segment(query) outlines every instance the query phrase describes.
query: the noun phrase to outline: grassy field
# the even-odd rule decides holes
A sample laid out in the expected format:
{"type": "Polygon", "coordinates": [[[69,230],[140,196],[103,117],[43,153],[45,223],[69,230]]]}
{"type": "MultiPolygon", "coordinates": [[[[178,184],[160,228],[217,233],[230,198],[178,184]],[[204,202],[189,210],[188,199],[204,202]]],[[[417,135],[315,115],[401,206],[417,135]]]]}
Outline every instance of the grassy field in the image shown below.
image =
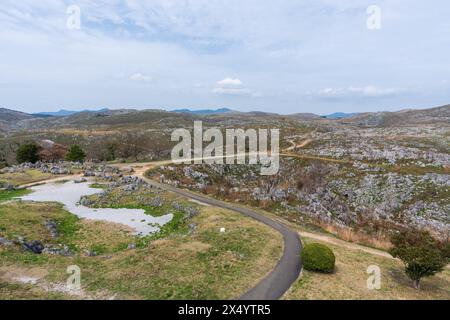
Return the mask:
{"type": "Polygon", "coordinates": [[[71,256],[48,255],[44,254],[38,255],[24,251],[18,246],[0,246],[0,299],[106,299],[110,298],[133,299],[230,299],[240,296],[273,268],[282,252],[282,240],[280,235],[260,223],[232,212],[209,207],[202,207],[201,213],[188,222],[197,226],[192,234],[175,233],[153,242],[144,248],[128,249],[129,244],[136,243],[137,239],[124,226],[96,221],[80,220],[64,210],[59,204],[47,203],[6,202],[0,206],[0,236],[12,239],[19,234],[27,240],[39,240],[54,245],[68,245],[75,254],[71,256]],[[68,276],[66,270],[71,264],[81,267],[81,291],[67,291],[64,285],[68,276]],[[44,224],[49,220],[57,222],[60,238],[53,239],[44,224]],[[85,254],[85,250],[94,250],[99,254],[91,258],[85,254]],[[219,233],[220,228],[226,228],[226,233],[219,233]]]}
{"type": "MultiPolygon", "coordinates": [[[[304,271],[301,278],[297,281],[285,295],[284,299],[302,300],[329,299],[335,300],[340,299],[362,299],[366,300],[381,299],[393,300],[412,299],[450,299],[450,269],[446,269],[441,273],[433,277],[425,278],[421,284],[422,288],[419,292],[413,288],[411,282],[405,274],[403,265],[400,261],[389,258],[379,256],[359,250],[350,249],[346,247],[323,243],[331,248],[336,256],[336,270],[334,274],[323,274],[304,271]],[[381,268],[381,290],[367,290],[367,280],[369,276],[366,269],[373,264],[381,268]]],[[[302,238],[304,243],[317,242],[324,243],[307,238],[302,238]]]]}
{"type": "Polygon", "coordinates": [[[16,186],[42,181],[48,179],[52,176],[50,173],[42,173],[41,171],[30,169],[20,173],[19,172],[15,173],[8,173],[0,174],[0,183],[4,183],[9,184],[16,186]]]}

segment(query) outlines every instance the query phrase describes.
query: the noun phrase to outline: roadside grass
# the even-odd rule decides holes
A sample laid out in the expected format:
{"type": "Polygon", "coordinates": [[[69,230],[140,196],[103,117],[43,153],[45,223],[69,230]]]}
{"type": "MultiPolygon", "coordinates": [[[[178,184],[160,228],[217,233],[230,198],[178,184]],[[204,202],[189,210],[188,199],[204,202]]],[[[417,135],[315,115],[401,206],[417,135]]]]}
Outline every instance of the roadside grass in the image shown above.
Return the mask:
{"type": "Polygon", "coordinates": [[[141,239],[132,235],[125,226],[98,221],[81,220],[71,221],[73,216],[57,204],[47,203],[27,203],[18,201],[2,204],[0,211],[0,235],[11,237],[18,235],[35,240],[40,240],[46,243],[69,244],[76,249],[73,256],[45,255],[38,255],[28,252],[17,246],[8,247],[0,246],[0,299],[37,299],[84,298],[75,295],[69,296],[63,293],[41,290],[42,285],[49,288],[49,284],[64,284],[69,276],[66,272],[68,266],[77,264],[81,269],[82,288],[88,296],[113,297],[125,299],[230,299],[238,297],[253,286],[275,266],[282,252],[282,237],[271,229],[251,219],[230,211],[211,207],[201,207],[200,214],[188,221],[196,226],[195,230],[191,235],[186,232],[174,233],[168,231],[163,238],[149,241],[147,245],[133,249],[127,249],[128,244],[136,243],[141,239]],[[8,270],[24,270],[22,276],[27,277],[27,269],[40,268],[46,270],[45,275],[34,285],[17,282],[7,277],[8,270]],[[61,235],[59,239],[52,239],[44,224],[47,219],[59,221],[58,230],[61,235]],[[85,249],[97,251],[97,256],[89,257],[84,253],[85,249]],[[226,228],[226,233],[219,232],[220,228],[226,228]]]}
{"type": "MultiPolygon", "coordinates": [[[[335,224],[322,221],[315,221],[314,224],[318,226],[317,231],[347,242],[350,243],[359,244],[366,247],[378,249],[387,251],[392,247],[389,237],[386,234],[386,233],[380,230],[376,232],[369,234],[366,232],[354,229],[354,228],[343,226],[339,226],[335,224]]],[[[315,231],[312,229],[306,225],[302,225],[303,229],[310,231],[315,231]]]]}
{"type": "MultiPolygon", "coordinates": [[[[253,188],[261,188],[260,184],[255,182],[260,180],[247,178],[238,183],[229,181],[239,181],[239,177],[244,175],[252,177],[255,175],[247,175],[251,168],[241,169],[234,169],[235,171],[226,173],[225,178],[207,165],[197,166],[194,170],[207,174],[209,180],[207,186],[202,190],[196,189],[197,181],[190,177],[185,176],[182,165],[172,165],[171,168],[163,167],[156,167],[147,171],[146,176],[157,181],[162,173],[167,180],[180,182],[179,186],[188,190],[205,194],[224,201],[245,205],[274,213],[284,219],[293,222],[308,229],[329,233],[343,240],[385,250],[390,248],[389,232],[395,224],[397,220],[370,220],[363,213],[355,224],[346,226],[337,225],[336,223],[319,220],[299,210],[298,206],[308,206],[308,200],[300,200],[293,196],[286,199],[287,206],[280,201],[264,200],[255,199],[249,190],[253,188]],[[239,187],[240,191],[234,192],[232,187],[239,187]]],[[[425,203],[435,201],[444,208],[450,198],[449,188],[433,186],[432,183],[428,186],[418,185],[410,202],[405,202],[399,210],[401,214],[409,205],[421,200],[425,203]]],[[[371,173],[353,167],[352,163],[338,163],[335,171],[326,178],[338,181],[342,179],[353,188],[358,188],[363,178],[370,174],[377,175],[381,173],[371,173]]],[[[438,168],[434,171],[430,168],[411,167],[386,165],[381,162],[367,162],[370,168],[381,167],[382,173],[395,172],[394,169],[405,170],[403,174],[419,175],[427,172],[448,173],[450,168],[438,168]]],[[[294,158],[284,157],[282,164],[294,166],[300,170],[314,163],[325,163],[323,159],[294,158]]],[[[282,189],[286,190],[288,186],[295,189],[294,181],[299,178],[286,176],[278,184],[282,189]]],[[[347,202],[347,196],[337,189],[337,199],[343,203],[347,202]]],[[[351,210],[357,211],[357,209],[350,206],[351,210]]],[[[270,186],[270,181],[265,185],[270,186]]]]}
{"type": "Polygon", "coordinates": [[[401,261],[375,255],[359,250],[351,250],[347,248],[303,237],[303,243],[319,242],[325,244],[331,248],[336,256],[336,271],[332,274],[323,274],[311,272],[304,270],[301,276],[284,296],[283,299],[294,300],[313,300],[317,299],[322,300],[329,299],[333,300],[348,299],[386,300],[423,299],[450,299],[450,272],[448,268],[435,276],[423,279],[421,283],[422,290],[418,291],[412,287],[412,283],[404,273],[404,267],[401,261]],[[367,285],[367,279],[371,276],[367,272],[367,267],[375,265],[381,268],[381,290],[368,290],[367,285]]]}
{"type": "MultiPolygon", "coordinates": [[[[231,212],[214,208],[204,208],[200,216],[194,219],[198,226],[198,230],[190,237],[177,237],[158,240],[150,244],[149,248],[129,256],[120,262],[125,272],[116,276],[114,291],[118,290],[132,292],[146,299],[229,299],[238,297],[255,284],[258,280],[272,269],[278,259],[281,252],[281,237],[254,221],[231,212]],[[228,230],[223,234],[218,231],[222,226],[228,230]],[[135,277],[139,281],[133,282],[127,281],[131,277],[135,277]]],[[[114,260],[108,263],[117,264],[114,260]]]]}
{"type": "Polygon", "coordinates": [[[41,171],[33,169],[25,170],[23,172],[9,173],[0,174],[0,182],[13,185],[18,186],[31,183],[38,182],[45,180],[51,177],[52,175],[48,173],[42,173],[41,171]]]}
{"type": "Polygon", "coordinates": [[[297,223],[288,222],[276,215],[260,209],[255,209],[263,214],[281,222],[285,222],[293,228],[315,234],[319,236],[335,238],[337,243],[341,242],[344,244],[333,244],[328,241],[323,241],[302,236],[303,243],[316,242],[325,244],[334,250],[337,261],[337,269],[334,274],[326,275],[304,271],[303,275],[285,295],[283,299],[403,299],[450,299],[450,269],[446,268],[443,272],[433,277],[425,278],[422,283],[422,290],[418,291],[413,288],[411,282],[404,273],[404,266],[401,261],[380,255],[384,252],[373,248],[385,247],[382,242],[358,249],[358,239],[353,239],[353,242],[346,242],[318,227],[306,227],[302,222],[300,227],[297,223]],[[377,265],[381,268],[382,276],[382,290],[367,290],[367,283],[368,275],[367,268],[371,265],[377,265]]]}

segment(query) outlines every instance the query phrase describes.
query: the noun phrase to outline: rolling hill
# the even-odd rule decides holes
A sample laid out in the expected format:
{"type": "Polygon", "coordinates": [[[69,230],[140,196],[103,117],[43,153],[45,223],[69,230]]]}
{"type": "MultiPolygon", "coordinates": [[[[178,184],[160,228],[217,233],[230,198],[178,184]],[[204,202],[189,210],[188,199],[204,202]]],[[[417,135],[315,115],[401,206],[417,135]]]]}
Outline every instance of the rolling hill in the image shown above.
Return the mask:
{"type": "Polygon", "coordinates": [[[374,127],[386,127],[405,126],[423,124],[437,124],[450,125],[450,105],[446,105],[429,109],[417,110],[404,110],[396,112],[387,112],[363,113],[350,118],[342,119],[338,122],[345,124],[374,127]]]}
{"type": "Polygon", "coordinates": [[[381,112],[356,114],[352,116],[348,115],[343,117],[339,114],[330,118],[310,113],[301,113],[284,116],[275,113],[257,112],[235,112],[229,109],[207,110],[192,111],[187,109],[185,110],[167,111],[156,109],[143,110],[125,109],[114,110],[104,109],[97,111],[82,111],[66,115],[52,116],[48,113],[29,114],[0,107],[0,131],[40,129],[113,127],[122,128],[131,128],[135,129],[152,127],[167,128],[191,126],[194,120],[202,120],[211,124],[220,123],[238,124],[242,121],[248,121],[256,123],[263,123],[271,120],[290,119],[294,121],[310,122],[325,121],[331,124],[370,127],[384,127],[407,126],[425,124],[435,124],[450,125],[450,104],[441,107],[419,110],[404,110],[396,112],[381,112]]]}

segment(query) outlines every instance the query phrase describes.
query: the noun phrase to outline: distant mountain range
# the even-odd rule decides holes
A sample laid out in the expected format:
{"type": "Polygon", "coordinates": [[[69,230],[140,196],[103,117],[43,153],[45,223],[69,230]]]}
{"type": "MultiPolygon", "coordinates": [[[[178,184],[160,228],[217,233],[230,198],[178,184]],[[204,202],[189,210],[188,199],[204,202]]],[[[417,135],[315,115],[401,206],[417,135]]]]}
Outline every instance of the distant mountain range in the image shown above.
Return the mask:
{"type": "MultiPolygon", "coordinates": [[[[32,114],[33,116],[44,117],[65,117],[85,112],[106,112],[110,109],[104,108],[105,109],[93,110],[86,109],[84,110],[78,111],[62,109],[58,111],[54,112],[41,112],[32,114]]],[[[222,108],[218,109],[207,109],[199,110],[181,109],[170,111],[171,112],[180,113],[184,113],[198,115],[213,115],[229,113],[235,112],[236,111],[226,108],[222,108]]]]}
{"type": "Polygon", "coordinates": [[[14,122],[33,118],[33,116],[29,114],[22,112],[4,108],[0,108],[0,120],[7,122],[14,122]]]}
{"type": "MultiPolygon", "coordinates": [[[[199,110],[183,109],[179,109],[170,111],[170,112],[191,114],[196,115],[217,115],[231,113],[237,113],[239,112],[228,108],[220,108],[218,109],[203,109],[199,110]]],[[[58,111],[54,112],[42,112],[30,114],[33,116],[40,117],[64,117],[69,116],[80,113],[87,112],[106,112],[110,109],[104,108],[105,109],[93,110],[86,109],[84,110],[78,111],[62,109],[58,111]]],[[[332,114],[322,116],[322,118],[331,119],[344,119],[352,117],[357,115],[360,113],[349,113],[337,112],[332,114]]],[[[302,117],[313,118],[318,118],[319,116],[312,114],[294,114],[290,116],[302,118],[302,117]]]]}
{"type": "Polygon", "coordinates": [[[198,115],[213,115],[220,114],[231,113],[236,112],[236,111],[226,108],[221,108],[219,109],[214,110],[212,109],[196,110],[184,109],[180,109],[171,111],[171,112],[182,113],[186,113],[198,115]]]}
{"type": "Polygon", "coordinates": [[[341,119],[350,118],[359,114],[360,113],[349,113],[337,112],[332,114],[323,116],[324,118],[331,119],[341,119]]]}
{"type": "Polygon", "coordinates": [[[165,111],[160,109],[146,110],[123,109],[113,110],[108,109],[76,111],[63,110],[56,112],[43,112],[35,114],[30,114],[0,107],[0,133],[18,130],[67,127],[114,126],[124,126],[134,127],[148,123],[162,123],[167,127],[175,125],[190,125],[194,119],[198,119],[215,122],[228,121],[232,123],[251,118],[256,121],[267,121],[274,119],[282,121],[289,119],[305,122],[324,122],[364,127],[392,127],[422,124],[441,124],[445,126],[450,125],[450,105],[430,109],[414,110],[405,110],[394,112],[375,112],[354,114],[338,113],[326,116],[321,116],[310,113],[300,113],[289,115],[281,115],[273,113],[259,112],[239,112],[226,108],[217,109],[197,110],[184,109],[172,111],[165,111]]]}
{"type": "Polygon", "coordinates": [[[428,109],[411,109],[394,112],[383,112],[361,113],[349,118],[335,120],[341,123],[369,127],[392,127],[415,124],[436,124],[440,123],[447,126],[450,124],[450,105],[447,105],[428,109]]]}
{"type": "Polygon", "coordinates": [[[62,109],[56,112],[41,112],[32,114],[32,115],[37,116],[43,116],[45,117],[50,116],[59,117],[70,116],[78,113],[87,112],[105,112],[110,110],[106,108],[98,110],[91,110],[85,109],[87,110],[78,111],[68,110],[62,109]]]}

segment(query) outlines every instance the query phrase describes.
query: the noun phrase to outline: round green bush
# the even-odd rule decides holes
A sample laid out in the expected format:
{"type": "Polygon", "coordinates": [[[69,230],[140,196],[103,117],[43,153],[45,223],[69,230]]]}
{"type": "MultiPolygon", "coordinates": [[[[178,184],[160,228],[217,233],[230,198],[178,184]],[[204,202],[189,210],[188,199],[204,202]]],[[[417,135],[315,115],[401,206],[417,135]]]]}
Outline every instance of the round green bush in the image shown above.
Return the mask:
{"type": "Polygon", "coordinates": [[[315,243],[305,245],[302,251],[301,256],[304,269],[311,271],[327,273],[332,273],[335,268],[335,256],[331,249],[324,245],[315,243]]]}

